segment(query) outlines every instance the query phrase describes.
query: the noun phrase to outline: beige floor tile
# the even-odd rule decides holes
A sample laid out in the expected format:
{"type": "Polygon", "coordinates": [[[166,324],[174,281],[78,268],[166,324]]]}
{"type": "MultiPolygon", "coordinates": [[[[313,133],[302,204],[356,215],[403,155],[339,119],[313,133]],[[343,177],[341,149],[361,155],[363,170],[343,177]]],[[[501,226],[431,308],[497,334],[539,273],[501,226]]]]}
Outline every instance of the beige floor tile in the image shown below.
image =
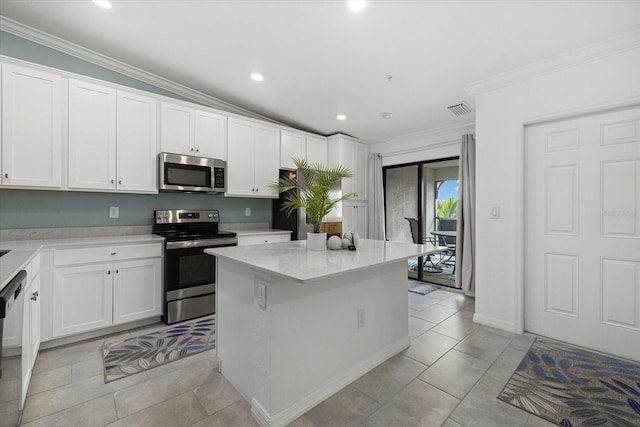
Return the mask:
{"type": "Polygon", "coordinates": [[[454,315],[444,320],[431,329],[433,331],[450,337],[456,339],[461,340],[474,330],[480,326],[470,319],[460,316],[454,315]]]}
{"type": "Polygon", "coordinates": [[[485,373],[491,364],[488,362],[454,350],[452,350],[443,355],[439,360],[420,375],[419,379],[428,383],[448,393],[459,399],[463,399],[472,388],[485,373]]]}
{"type": "Polygon", "coordinates": [[[474,302],[473,298],[467,297],[463,294],[454,294],[445,299],[440,301],[439,304],[460,310],[473,307],[474,306],[474,302]]]}
{"type": "Polygon", "coordinates": [[[431,365],[444,354],[459,343],[459,341],[449,337],[429,331],[427,331],[414,340],[409,348],[403,352],[403,354],[417,361],[426,365],[431,365]]]}
{"type": "Polygon", "coordinates": [[[408,320],[409,332],[410,339],[414,339],[435,326],[436,324],[425,320],[410,316],[408,320]]]}
{"type": "MultiPolygon", "coordinates": [[[[119,391],[114,394],[118,416],[122,418],[154,405],[168,399],[192,390],[204,383],[208,380],[209,376],[214,370],[214,363],[209,360],[205,360],[167,374],[162,376],[149,379],[140,384],[135,385],[119,391]]],[[[123,380],[118,380],[113,383],[116,383],[123,380]]]]}
{"type": "Polygon", "coordinates": [[[380,407],[379,404],[358,390],[350,386],[343,389],[318,405],[288,425],[290,427],[328,427],[359,426],[363,424],[367,417],[380,407]]]}
{"type": "Polygon", "coordinates": [[[187,427],[207,417],[206,413],[198,401],[192,391],[187,392],[140,411],[136,413],[120,419],[113,423],[108,425],[108,427],[187,427]]]}
{"type": "Polygon", "coordinates": [[[435,291],[428,294],[429,297],[437,299],[441,301],[449,298],[456,295],[463,295],[456,292],[454,292],[448,291],[443,288],[440,289],[435,291]]]}
{"type": "Polygon", "coordinates": [[[419,311],[419,313],[414,314],[414,317],[420,318],[427,321],[434,323],[439,323],[451,316],[458,311],[455,309],[437,304],[434,304],[423,309],[419,311]]]}
{"type": "Polygon", "coordinates": [[[46,371],[32,375],[29,386],[28,395],[36,394],[41,392],[60,387],[71,383],[72,373],[72,366],[63,366],[63,367],[46,371]]]}
{"type": "Polygon", "coordinates": [[[249,404],[244,399],[223,409],[193,425],[190,427],[257,427],[259,426],[251,414],[251,409],[249,404]]]}
{"type": "Polygon", "coordinates": [[[104,375],[103,362],[101,358],[99,359],[92,359],[85,361],[74,363],[71,368],[72,375],[71,378],[72,382],[76,382],[98,375],[104,375]]]}
{"type": "Polygon", "coordinates": [[[206,382],[194,389],[194,394],[209,416],[210,415],[226,407],[243,399],[241,394],[235,389],[223,375],[219,373],[217,369],[209,373],[209,374],[206,382]]]}
{"type": "Polygon", "coordinates": [[[484,376],[476,385],[450,416],[455,421],[466,426],[481,427],[518,427],[524,426],[530,414],[497,399],[497,397],[505,384],[484,376]]]}
{"type": "Polygon", "coordinates": [[[376,427],[398,426],[409,427],[440,426],[449,416],[459,403],[458,399],[419,380],[415,380],[374,413],[366,422],[365,426],[376,427]]]}
{"type": "Polygon", "coordinates": [[[482,359],[492,363],[496,360],[508,345],[512,338],[496,332],[492,328],[478,327],[459,343],[455,348],[457,350],[482,359]]]}
{"type": "Polygon", "coordinates": [[[408,292],[408,308],[419,311],[427,307],[437,304],[440,301],[437,299],[431,298],[427,295],[425,296],[411,292],[408,292]]]}
{"type": "Polygon", "coordinates": [[[443,423],[441,427],[465,427],[460,424],[456,422],[449,418],[443,423]]]}
{"type": "Polygon", "coordinates": [[[102,396],[109,395],[118,390],[133,386],[136,384],[146,381],[147,377],[145,373],[141,373],[120,379],[107,384],[104,383],[104,379],[102,375],[89,378],[85,380],[70,384],[57,388],[48,390],[31,396],[27,399],[23,415],[23,421],[26,422],[61,411],[102,396]]]}
{"type": "Polygon", "coordinates": [[[352,383],[352,386],[361,391],[381,404],[385,403],[417,377],[427,368],[427,366],[414,360],[398,354],[375,368],[352,383]]]}
{"type": "Polygon", "coordinates": [[[24,424],[20,425],[24,427],[42,427],[103,426],[117,419],[114,402],[112,394],[109,394],[86,402],[24,424]]]}
{"type": "Polygon", "coordinates": [[[525,427],[550,427],[557,426],[557,424],[553,423],[550,422],[537,416],[530,414],[525,425],[525,427]]]}
{"type": "Polygon", "coordinates": [[[528,351],[531,346],[535,340],[535,336],[529,335],[518,335],[510,342],[509,347],[519,350],[528,351]]]}

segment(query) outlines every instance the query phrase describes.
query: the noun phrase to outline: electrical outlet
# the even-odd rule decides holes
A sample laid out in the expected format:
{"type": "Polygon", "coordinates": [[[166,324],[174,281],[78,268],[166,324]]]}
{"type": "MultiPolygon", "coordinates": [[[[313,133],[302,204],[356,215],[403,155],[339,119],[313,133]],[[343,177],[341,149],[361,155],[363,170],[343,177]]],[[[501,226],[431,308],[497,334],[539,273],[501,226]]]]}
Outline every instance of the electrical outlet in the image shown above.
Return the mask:
{"type": "Polygon", "coordinates": [[[119,207],[113,207],[113,206],[109,208],[109,218],[119,218],[119,207]]]}
{"type": "Polygon", "coordinates": [[[364,308],[357,310],[357,328],[361,328],[365,326],[365,322],[366,318],[365,314],[365,310],[364,308]]]}
{"type": "Polygon", "coordinates": [[[492,206],[490,212],[490,219],[499,219],[500,217],[500,206],[492,206]]]}
{"type": "Polygon", "coordinates": [[[250,215],[251,217],[251,208],[247,208],[249,207],[245,208],[245,216],[249,217],[250,215]]]}
{"type": "Polygon", "coordinates": [[[266,309],[266,285],[262,284],[263,283],[258,283],[257,286],[257,302],[259,307],[263,309],[266,309]]]}

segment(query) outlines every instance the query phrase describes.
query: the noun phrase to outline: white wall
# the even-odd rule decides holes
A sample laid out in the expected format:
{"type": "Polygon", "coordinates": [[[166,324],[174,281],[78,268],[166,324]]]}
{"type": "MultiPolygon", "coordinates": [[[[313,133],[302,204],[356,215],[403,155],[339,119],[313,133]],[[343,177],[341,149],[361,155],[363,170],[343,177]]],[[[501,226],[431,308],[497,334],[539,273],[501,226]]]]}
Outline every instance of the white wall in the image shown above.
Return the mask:
{"type": "Polygon", "coordinates": [[[507,87],[478,94],[476,101],[476,186],[477,196],[476,231],[476,311],[474,321],[518,332],[523,328],[522,292],[522,245],[523,223],[522,213],[523,157],[523,126],[527,124],[627,105],[640,102],[640,43],[636,43],[627,50],[507,87]],[[488,219],[491,206],[500,206],[501,219],[488,219]]]}

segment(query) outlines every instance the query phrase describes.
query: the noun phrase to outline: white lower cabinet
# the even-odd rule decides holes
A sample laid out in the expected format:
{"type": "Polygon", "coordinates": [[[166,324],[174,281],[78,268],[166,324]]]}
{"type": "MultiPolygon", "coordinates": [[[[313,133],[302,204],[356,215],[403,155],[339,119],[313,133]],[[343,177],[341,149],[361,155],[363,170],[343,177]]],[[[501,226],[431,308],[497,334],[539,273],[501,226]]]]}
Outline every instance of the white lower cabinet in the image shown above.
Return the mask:
{"type": "Polygon", "coordinates": [[[121,324],[162,314],[161,301],[161,289],[158,285],[161,281],[161,262],[158,258],[125,262],[114,265],[115,271],[113,278],[113,324],[121,324]]]}
{"type": "Polygon", "coordinates": [[[21,409],[24,405],[26,396],[40,344],[40,271],[40,259],[38,254],[25,269],[27,272],[27,284],[23,292],[23,315],[21,345],[21,351],[22,355],[21,360],[21,409]]]}
{"type": "Polygon", "coordinates": [[[54,253],[54,275],[52,298],[52,339],[80,333],[155,316],[162,315],[161,292],[162,281],[161,272],[161,244],[147,244],[116,247],[109,247],[59,250],[54,253]],[[130,260],[122,259],[126,254],[137,253],[141,256],[154,254],[152,258],[130,260]],[[87,262],[79,265],[70,265],[74,259],[87,262]],[[104,257],[112,257],[113,262],[103,262],[104,257]],[[92,257],[86,257],[87,252],[92,257]]]}
{"type": "Polygon", "coordinates": [[[342,231],[345,233],[352,231],[356,232],[360,238],[368,238],[368,205],[365,203],[343,203],[342,211],[343,219],[342,231]]]}
{"type": "Polygon", "coordinates": [[[112,264],[97,264],[55,269],[54,274],[53,305],[53,328],[52,332],[53,338],[111,326],[112,322],[112,264]]]}

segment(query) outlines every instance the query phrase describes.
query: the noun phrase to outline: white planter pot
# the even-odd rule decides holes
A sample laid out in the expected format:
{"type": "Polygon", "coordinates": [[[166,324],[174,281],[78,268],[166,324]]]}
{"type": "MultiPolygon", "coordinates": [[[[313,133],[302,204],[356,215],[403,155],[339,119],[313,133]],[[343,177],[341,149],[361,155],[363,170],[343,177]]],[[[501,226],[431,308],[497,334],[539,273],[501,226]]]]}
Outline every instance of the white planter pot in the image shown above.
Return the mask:
{"type": "Polygon", "coordinates": [[[307,242],[306,246],[308,251],[326,251],[327,239],[327,233],[317,233],[307,232],[307,242]]]}

